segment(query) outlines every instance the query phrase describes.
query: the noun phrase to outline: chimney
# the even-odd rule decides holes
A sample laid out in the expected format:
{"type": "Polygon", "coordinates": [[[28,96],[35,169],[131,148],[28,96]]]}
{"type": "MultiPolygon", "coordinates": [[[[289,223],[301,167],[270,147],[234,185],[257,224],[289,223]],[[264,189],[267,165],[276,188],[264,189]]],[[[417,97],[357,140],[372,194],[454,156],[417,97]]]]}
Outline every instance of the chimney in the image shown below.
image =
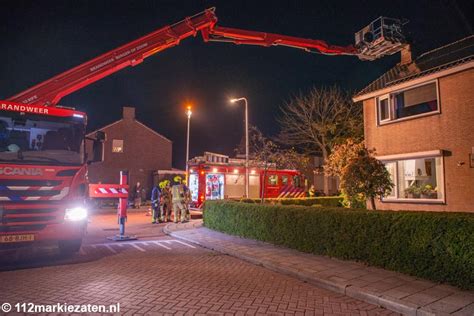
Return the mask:
{"type": "Polygon", "coordinates": [[[123,107],[123,119],[126,120],[134,120],[135,118],[135,108],[133,107],[123,107]]]}
{"type": "Polygon", "coordinates": [[[412,63],[412,53],[411,46],[412,45],[408,44],[404,46],[401,51],[401,56],[400,65],[406,65],[412,63]]]}

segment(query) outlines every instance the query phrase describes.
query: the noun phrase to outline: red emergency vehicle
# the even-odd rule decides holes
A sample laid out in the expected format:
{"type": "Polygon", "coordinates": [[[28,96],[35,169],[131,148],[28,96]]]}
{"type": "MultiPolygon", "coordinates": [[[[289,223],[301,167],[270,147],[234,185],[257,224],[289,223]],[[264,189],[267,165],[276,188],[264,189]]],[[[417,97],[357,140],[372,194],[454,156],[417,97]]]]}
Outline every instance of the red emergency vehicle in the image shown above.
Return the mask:
{"type": "MultiPolygon", "coordinates": [[[[203,156],[196,157],[189,161],[188,165],[189,171],[189,177],[188,181],[194,207],[200,207],[205,200],[232,199],[239,199],[245,196],[245,159],[229,158],[228,156],[209,152],[205,152],[203,156]]],[[[249,198],[261,198],[262,196],[266,198],[300,198],[305,196],[305,184],[304,177],[298,170],[284,170],[271,167],[266,170],[262,167],[252,162],[249,165],[249,198]]]]}

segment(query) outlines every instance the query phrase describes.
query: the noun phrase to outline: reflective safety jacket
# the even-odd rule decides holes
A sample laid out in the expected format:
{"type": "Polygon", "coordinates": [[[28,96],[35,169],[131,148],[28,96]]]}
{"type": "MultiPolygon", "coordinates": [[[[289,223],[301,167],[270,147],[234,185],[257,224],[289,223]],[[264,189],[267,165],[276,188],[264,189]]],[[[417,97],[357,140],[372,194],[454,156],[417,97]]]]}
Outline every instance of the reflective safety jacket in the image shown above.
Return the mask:
{"type": "Polygon", "coordinates": [[[164,187],[166,188],[163,188],[161,193],[162,201],[163,204],[167,204],[171,203],[171,192],[169,187],[164,187]]]}
{"type": "Polygon", "coordinates": [[[158,187],[159,186],[154,186],[152,190],[151,197],[151,202],[153,203],[160,204],[160,199],[161,193],[158,187]]]}
{"type": "Polygon", "coordinates": [[[176,202],[184,202],[185,198],[185,193],[184,186],[181,184],[177,184],[172,187],[172,199],[173,203],[176,202]]]}

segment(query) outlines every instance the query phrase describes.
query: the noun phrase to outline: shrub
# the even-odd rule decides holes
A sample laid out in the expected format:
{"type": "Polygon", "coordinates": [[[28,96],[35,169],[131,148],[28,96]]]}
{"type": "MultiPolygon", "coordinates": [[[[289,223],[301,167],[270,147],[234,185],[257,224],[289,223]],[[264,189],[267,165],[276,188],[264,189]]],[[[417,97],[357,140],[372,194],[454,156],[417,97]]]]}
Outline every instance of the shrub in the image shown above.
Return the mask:
{"type": "MultiPolygon", "coordinates": [[[[329,196],[327,197],[303,198],[288,198],[282,199],[270,198],[266,198],[265,201],[266,204],[271,204],[292,205],[298,205],[309,206],[317,204],[328,207],[338,207],[342,206],[342,202],[343,198],[338,196],[329,196]]],[[[255,203],[260,204],[262,200],[258,199],[244,199],[246,198],[240,200],[240,202],[249,203],[255,203]]]]}
{"type": "Polygon", "coordinates": [[[392,182],[390,174],[383,163],[375,158],[375,149],[367,149],[362,141],[357,143],[354,139],[348,138],[344,144],[335,145],[324,167],[326,175],[339,177],[341,190],[347,197],[346,201],[352,204],[358,204],[361,199],[370,201],[372,210],[376,209],[375,198],[387,196],[392,190],[394,186],[392,182]]]}
{"type": "Polygon", "coordinates": [[[447,282],[465,289],[474,289],[474,214],[463,213],[392,211],[371,211],[341,208],[247,204],[235,202],[217,201],[207,201],[205,205],[204,224],[209,228],[244,237],[261,240],[307,252],[344,259],[361,261],[368,264],[441,282],[447,282]]]}

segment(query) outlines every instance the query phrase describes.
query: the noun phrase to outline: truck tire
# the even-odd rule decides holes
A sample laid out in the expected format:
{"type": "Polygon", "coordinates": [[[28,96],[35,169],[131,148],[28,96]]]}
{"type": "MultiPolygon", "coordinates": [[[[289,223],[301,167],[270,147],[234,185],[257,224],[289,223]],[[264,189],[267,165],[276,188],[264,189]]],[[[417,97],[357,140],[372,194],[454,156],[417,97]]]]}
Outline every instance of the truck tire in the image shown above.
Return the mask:
{"type": "Polygon", "coordinates": [[[71,240],[59,241],[59,249],[61,254],[64,255],[71,255],[79,251],[80,248],[82,243],[82,239],[77,239],[79,240],[71,240]]]}

